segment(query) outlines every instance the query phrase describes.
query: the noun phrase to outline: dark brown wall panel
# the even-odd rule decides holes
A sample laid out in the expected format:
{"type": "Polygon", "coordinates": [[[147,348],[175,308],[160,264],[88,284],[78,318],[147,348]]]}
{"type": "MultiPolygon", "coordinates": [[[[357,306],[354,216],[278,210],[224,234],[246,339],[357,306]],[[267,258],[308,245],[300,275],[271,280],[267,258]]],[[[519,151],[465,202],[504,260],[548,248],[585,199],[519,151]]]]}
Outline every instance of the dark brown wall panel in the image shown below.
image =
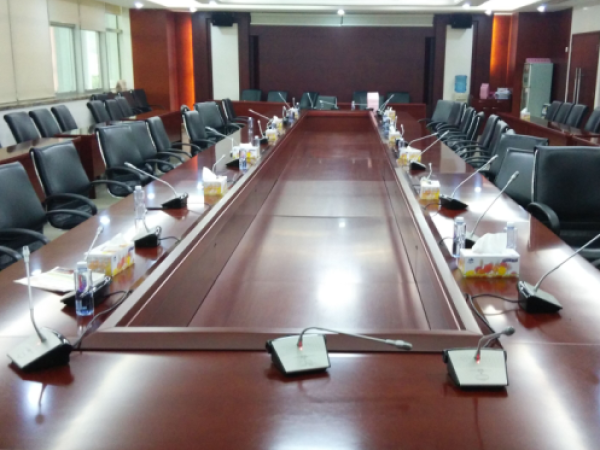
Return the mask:
{"type": "Polygon", "coordinates": [[[490,77],[490,59],[492,43],[493,17],[485,15],[475,15],[473,18],[473,47],[472,56],[471,85],[470,94],[478,97],[481,83],[489,83],[490,77]]]}
{"type": "Polygon", "coordinates": [[[197,12],[192,15],[193,62],[194,72],[194,78],[195,100],[197,102],[212,99],[213,88],[212,85],[212,68],[211,51],[210,28],[210,13],[201,12],[197,12]]]}
{"type": "Polygon", "coordinates": [[[265,93],[270,90],[285,90],[298,99],[304,91],[317,91],[324,95],[335,95],[341,103],[351,101],[353,91],[362,90],[379,91],[383,94],[389,91],[405,91],[410,93],[412,102],[422,102],[423,98],[426,38],[433,36],[434,28],[314,27],[251,26],[251,35],[258,37],[259,69],[260,88],[265,93]]]}

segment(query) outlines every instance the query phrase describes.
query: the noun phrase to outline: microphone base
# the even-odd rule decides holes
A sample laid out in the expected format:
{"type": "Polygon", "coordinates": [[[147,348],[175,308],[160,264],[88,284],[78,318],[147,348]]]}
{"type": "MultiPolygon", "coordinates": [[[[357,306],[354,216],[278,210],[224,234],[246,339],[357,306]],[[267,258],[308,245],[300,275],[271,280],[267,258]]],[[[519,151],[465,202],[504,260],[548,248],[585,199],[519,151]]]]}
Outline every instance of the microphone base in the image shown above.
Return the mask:
{"type": "Polygon", "coordinates": [[[321,334],[304,334],[303,339],[302,350],[297,346],[299,335],[283,337],[267,341],[266,346],[267,351],[270,355],[273,363],[284,375],[288,376],[325,371],[330,367],[330,362],[326,346],[325,336],[321,334]]]}
{"type": "Polygon", "coordinates": [[[266,136],[262,136],[264,137],[261,137],[259,141],[261,144],[264,143],[268,143],[268,138],[266,136]]]}
{"type": "Polygon", "coordinates": [[[470,237],[465,238],[465,248],[467,249],[471,249],[475,244],[479,238],[479,236],[475,235],[473,235],[470,237]]]}
{"type": "Polygon", "coordinates": [[[145,231],[137,235],[133,238],[134,242],[135,248],[154,248],[159,246],[159,241],[162,228],[157,226],[154,231],[145,231]]]}
{"type": "Polygon", "coordinates": [[[523,310],[529,313],[555,313],[562,309],[562,306],[554,296],[540,289],[536,291],[534,290],[534,286],[524,281],[519,281],[517,285],[518,293],[518,304],[523,310]]]}
{"type": "Polygon", "coordinates": [[[506,351],[502,349],[493,349],[485,348],[480,350],[480,361],[475,361],[476,348],[444,349],[443,356],[443,360],[447,365],[448,374],[454,383],[461,389],[502,389],[509,385],[506,361],[506,351]]]}
{"type": "Polygon", "coordinates": [[[66,338],[58,332],[47,328],[43,328],[39,331],[46,340],[42,342],[37,334],[26,340],[10,351],[7,355],[16,366],[20,369],[27,372],[41,370],[68,364],[70,359],[70,354],[72,350],[72,346],[66,338]]]}
{"type": "Polygon", "coordinates": [[[422,171],[427,170],[427,166],[425,164],[415,161],[411,161],[409,164],[409,169],[411,170],[415,170],[422,171]]]}
{"type": "Polygon", "coordinates": [[[185,193],[179,196],[172,199],[166,202],[161,205],[163,209],[178,209],[187,208],[187,203],[188,195],[189,194],[185,193]]]}
{"type": "Polygon", "coordinates": [[[440,195],[439,199],[440,201],[440,205],[444,208],[451,210],[464,210],[468,209],[468,205],[454,198],[443,195],[440,195]]]}

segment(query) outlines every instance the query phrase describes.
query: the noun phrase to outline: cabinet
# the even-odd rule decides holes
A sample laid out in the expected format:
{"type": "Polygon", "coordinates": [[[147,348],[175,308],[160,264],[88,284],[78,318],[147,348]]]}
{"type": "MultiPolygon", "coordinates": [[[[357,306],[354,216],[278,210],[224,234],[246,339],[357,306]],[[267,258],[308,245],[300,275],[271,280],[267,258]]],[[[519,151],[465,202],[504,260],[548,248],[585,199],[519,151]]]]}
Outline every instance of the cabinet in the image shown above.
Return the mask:
{"type": "Polygon", "coordinates": [[[512,108],[512,99],[486,99],[472,98],[471,102],[471,106],[475,108],[479,112],[484,112],[488,116],[491,114],[496,114],[501,112],[510,113],[512,108]]]}

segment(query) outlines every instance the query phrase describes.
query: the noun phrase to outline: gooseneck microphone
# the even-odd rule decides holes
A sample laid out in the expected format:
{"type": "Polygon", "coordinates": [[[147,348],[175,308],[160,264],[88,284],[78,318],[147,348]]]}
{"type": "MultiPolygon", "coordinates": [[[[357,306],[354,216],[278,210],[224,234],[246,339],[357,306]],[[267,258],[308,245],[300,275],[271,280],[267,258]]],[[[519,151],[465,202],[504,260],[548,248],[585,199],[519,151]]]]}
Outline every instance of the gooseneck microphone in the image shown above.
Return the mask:
{"type": "Polygon", "coordinates": [[[503,335],[509,336],[515,333],[515,329],[512,327],[508,327],[503,330],[499,332],[492,334],[483,336],[479,341],[476,353],[474,358],[478,363],[481,358],[481,351],[483,347],[488,345],[492,341],[497,339],[503,335]]]}
{"type": "Polygon", "coordinates": [[[153,179],[167,186],[172,190],[176,197],[166,202],[161,205],[163,209],[180,209],[187,206],[188,193],[179,194],[172,185],[161,179],[142,170],[127,162],[125,162],[124,165],[129,168],[153,179]]]}
{"type": "Polygon", "coordinates": [[[85,252],[85,255],[86,261],[88,257],[88,256],[91,252],[93,249],[95,245],[97,240],[104,229],[102,225],[101,224],[98,228],[96,233],[86,254],[85,252]]]}
{"type": "Polygon", "coordinates": [[[473,247],[478,238],[475,234],[476,229],[483,218],[491,208],[496,201],[501,197],[504,192],[510,185],[519,175],[519,173],[517,170],[510,178],[502,189],[489,205],[486,209],[480,216],[477,221],[473,229],[466,238],[465,247],[469,249],[473,247]]]}
{"type": "Polygon", "coordinates": [[[313,100],[310,94],[311,93],[307,93],[307,96],[309,100],[311,107],[311,109],[315,109],[313,100]]]}
{"type": "Polygon", "coordinates": [[[451,210],[463,210],[468,208],[468,205],[454,198],[458,189],[477,174],[482,171],[489,170],[491,164],[499,155],[495,155],[486,162],[486,163],[474,172],[459,184],[456,187],[450,196],[440,195],[439,199],[440,201],[440,205],[445,208],[451,210]]]}
{"type": "MultiPolygon", "coordinates": [[[[410,170],[426,170],[427,166],[426,165],[422,163],[417,161],[411,160],[410,164],[409,165],[410,170]]],[[[444,138],[448,132],[446,132],[440,136],[420,153],[421,156],[429,150],[444,138]]]]}
{"type": "Polygon", "coordinates": [[[333,106],[335,110],[339,109],[339,108],[336,103],[334,103],[322,100],[319,100],[320,104],[322,105],[327,104],[333,106]]]}
{"type": "Polygon", "coordinates": [[[392,96],[390,96],[380,107],[377,112],[379,114],[377,115],[382,115],[385,109],[390,102],[392,98],[392,96]]]}
{"type": "Polygon", "coordinates": [[[29,247],[25,246],[22,251],[26,270],[30,318],[36,334],[10,351],[7,355],[16,366],[24,371],[31,371],[54,367],[55,366],[68,364],[72,346],[66,338],[56,331],[46,328],[40,329],[35,320],[30,274],[30,252],[29,247]]]}
{"type": "Polygon", "coordinates": [[[370,340],[393,346],[401,350],[412,350],[412,344],[402,340],[396,340],[376,338],[374,337],[360,334],[344,332],[339,331],[320,327],[308,327],[303,330],[298,338],[297,345],[298,348],[302,348],[303,344],[303,340],[305,333],[309,330],[319,330],[328,332],[338,334],[354,337],[356,338],[370,340]]]}
{"type": "Polygon", "coordinates": [[[214,165],[212,167],[212,172],[215,173],[216,168],[219,162],[225,158],[226,157],[225,153],[224,155],[222,155],[220,159],[216,161],[214,165]]]}
{"type": "Polygon", "coordinates": [[[269,123],[272,119],[255,111],[251,109],[249,109],[249,113],[250,112],[269,121],[269,123]]]}
{"type": "Polygon", "coordinates": [[[235,143],[233,138],[220,132],[213,128],[208,126],[206,126],[204,127],[212,133],[222,137],[230,140],[232,148],[232,150],[235,145],[235,143]]]}
{"type": "Polygon", "coordinates": [[[540,286],[547,277],[600,238],[600,234],[598,234],[571,255],[554,267],[545,273],[534,286],[522,280],[517,283],[518,295],[518,305],[527,312],[534,313],[552,313],[561,310],[562,306],[554,296],[540,289],[540,286]]]}
{"type": "Polygon", "coordinates": [[[424,140],[431,137],[437,136],[440,134],[438,132],[418,138],[411,141],[406,145],[409,147],[414,143],[419,141],[424,140]]]}
{"type": "Polygon", "coordinates": [[[280,91],[278,94],[279,96],[282,100],[285,105],[286,105],[287,109],[290,109],[290,106],[289,105],[282,94],[281,93],[280,91]]]}

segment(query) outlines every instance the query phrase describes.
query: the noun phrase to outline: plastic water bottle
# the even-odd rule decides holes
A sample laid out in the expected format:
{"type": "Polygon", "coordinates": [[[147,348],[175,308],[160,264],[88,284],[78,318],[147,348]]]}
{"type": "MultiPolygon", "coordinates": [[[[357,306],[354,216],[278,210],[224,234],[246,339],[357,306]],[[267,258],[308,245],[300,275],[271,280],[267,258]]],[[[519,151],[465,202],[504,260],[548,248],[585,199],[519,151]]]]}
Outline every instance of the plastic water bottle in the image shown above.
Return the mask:
{"type": "Polygon", "coordinates": [[[252,141],[252,146],[260,149],[260,139],[258,135],[255,135],[252,141]]]}
{"type": "Polygon", "coordinates": [[[94,314],[94,303],[92,286],[91,273],[87,266],[87,262],[83,261],[77,263],[74,275],[75,289],[75,302],[76,314],[79,316],[88,316],[94,314]]]}
{"type": "Polygon", "coordinates": [[[143,225],[144,220],[146,212],[145,199],[145,193],[140,185],[136,185],[134,192],[134,212],[136,229],[137,231],[138,227],[143,225]]]}
{"type": "Polygon", "coordinates": [[[460,250],[465,248],[466,236],[466,224],[464,218],[461,216],[455,218],[454,225],[454,235],[453,240],[452,255],[457,258],[460,256],[460,250]]]}
{"type": "Polygon", "coordinates": [[[246,150],[242,148],[239,153],[239,169],[242,170],[246,170],[247,168],[246,154],[246,150]]]}
{"type": "Polygon", "coordinates": [[[254,124],[254,120],[251,116],[248,120],[247,127],[247,133],[249,142],[254,134],[254,128],[253,130],[254,124]]]}
{"type": "Polygon", "coordinates": [[[512,249],[516,250],[517,242],[517,230],[514,222],[507,222],[506,230],[507,240],[507,249],[512,249]]]}
{"type": "Polygon", "coordinates": [[[351,109],[353,112],[356,108],[356,106],[355,101],[352,101],[351,104],[351,109]]]}

